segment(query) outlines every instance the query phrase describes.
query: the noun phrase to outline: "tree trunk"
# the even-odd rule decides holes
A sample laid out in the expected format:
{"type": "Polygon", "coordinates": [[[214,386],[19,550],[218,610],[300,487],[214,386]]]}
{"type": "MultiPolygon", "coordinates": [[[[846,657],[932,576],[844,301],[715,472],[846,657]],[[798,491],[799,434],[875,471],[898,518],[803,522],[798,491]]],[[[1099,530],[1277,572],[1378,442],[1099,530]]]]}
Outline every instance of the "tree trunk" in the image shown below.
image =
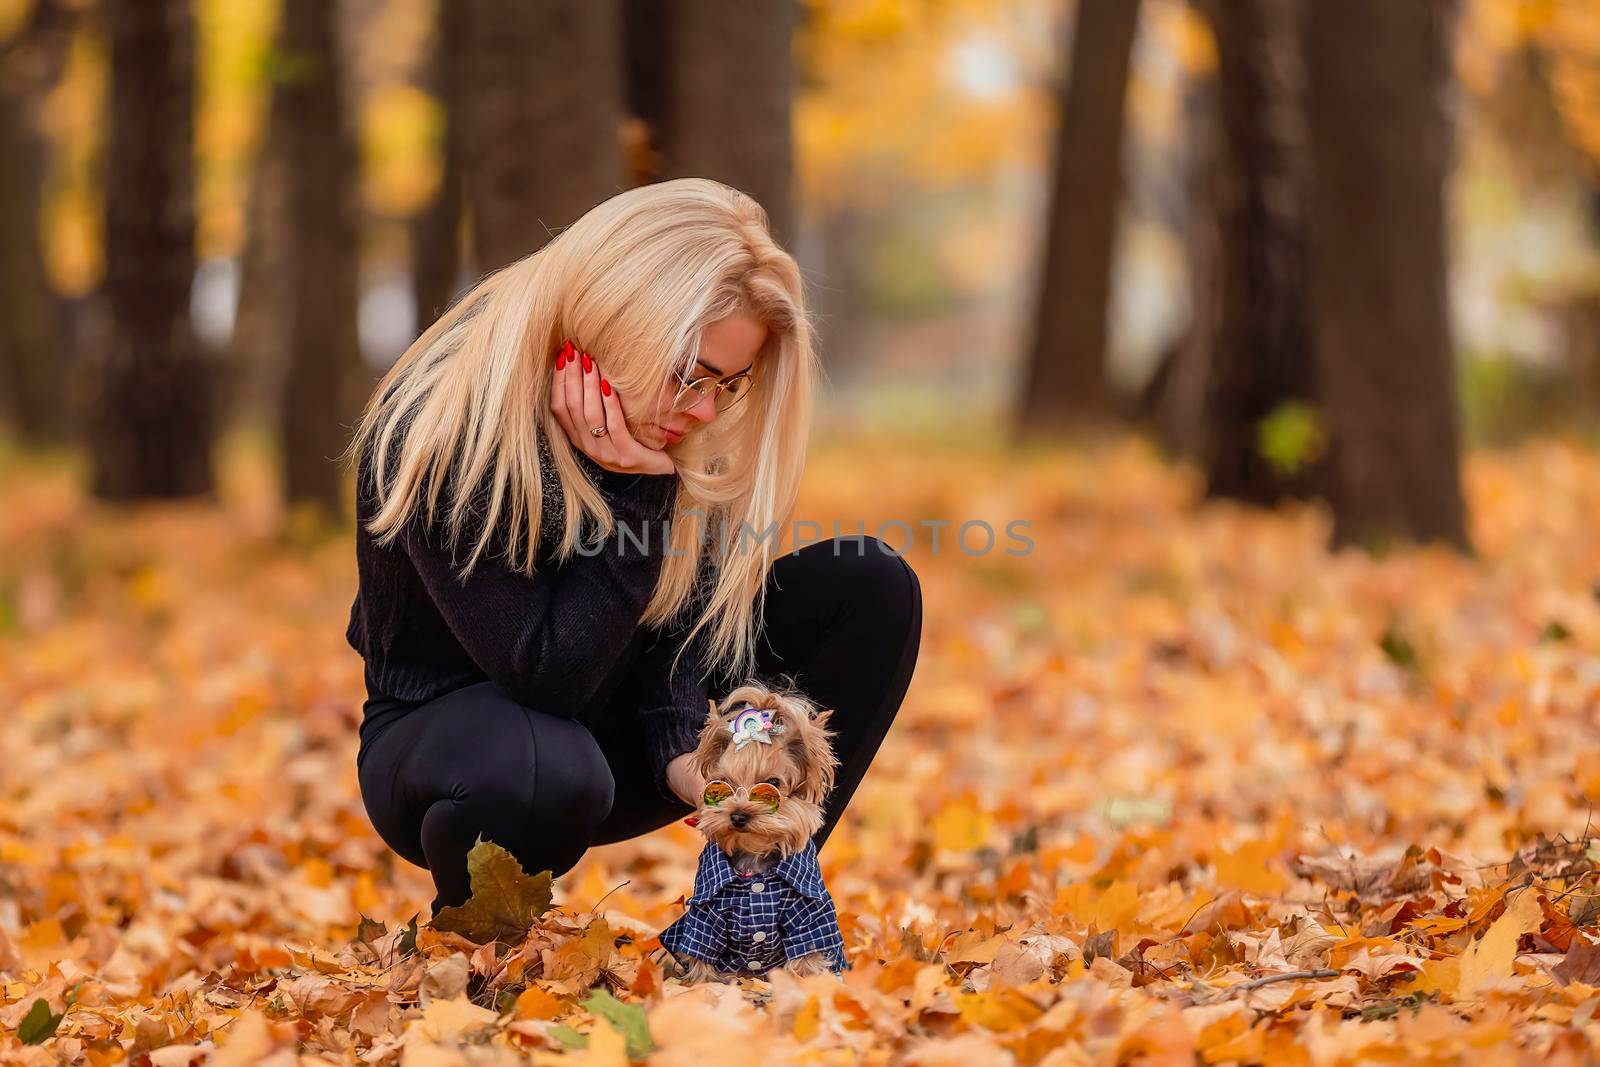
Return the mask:
{"type": "Polygon", "coordinates": [[[1019,415],[1019,432],[1058,431],[1081,419],[1105,417],[1108,405],[1105,371],[1115,235],[1122,184],[1122,150],[1126,89],[1139,12],[1138,0],[1079,0],[1071,37],[1071,61],[1063,85],[1055,151],[1054,182],[1037,307],[1035,333],[1019,415]]]}
{"type": "Polygon", "coordinates": [[[111,315],[111,336],[99,354],[89,432],[93,465],[93,491],[102,498],[179,497],[208,493],[212,487],[211,460],[214,420],[210,369],[200,357],[188,310],[195,268],[194,141],[194,28],[189,0],[109,0],[103,5],[110,43],[109,115],[106,130],[106,289],[111,315]]]}
{"type": "Polygon", "coordinates": [[[820,361],[834,389],[847,390],[868,369],[864,360],[847,358],[850,352],[859,350],[866,337],[869,317],[865,292],[869,281],[864,251],[870,244],[873,223],[870,212],[847,202],[818,211],[815,227],[818,263],[814,267],[818,282],[815,299],[820,319],[816,342],[820,361]]]}
{"type": "Polygon", "coordinates": [[[21,439],[31,443],[59,443],[65,439],[74,420],[67,398],[65,306],[48,284],[40,229],[47,145],[34,119],[46,92],[55,84],[64,62],[76,16],[56,0],[36,2],[25,24],[0,49],[0,161],[0,232],[8,236],[0,244],[0,417],[11,423],[21,439]]]}
{"type": "Polygon", "coordinates": [[[1140,413],[1153,421],[1160,437],[1176,454],[1198,461],[1209,449],[1210,379],[1211,352],[1221,308],[1221,273],[1217,265],[1220,234],[1217,200],[1221,147],[1220,87],[1215,69],[1194,74],[1182,90],[1184,205],[1182,233],[1190,301],[1189,319],[1183,331],[1166,348],[1141,398],[1140,413]]]}
{"type": "Polygon", "coordinates": [[[413,282],[419,336],[448,307],[455,294],[462,267],[463,180],[461,115],[468,103],[462,91],[464,31],[463,6],[457,2],[440,0],[437,7],[435,40],[428,79],[443,116],[444,125],[440,147],[440,186],[433,200],[412,224],[413,282]]]}
{"type": "Polygon", "coordinates": [[[736,0],[709,0],[670,6],[664,24],[668,62],[668,98],[658,109],[661,116],[660,144],[666,176],[706,176],[748,193],[765,208],[772,234],[779,244],[789,248],[797,237],[793,187],[792,105],[794,74],[792,47],[800,13],[794,0],[755,4],[736,0]]]}
{"type": "Polygon", "coordinates": [[[1285,415],[1289,404],[1311,405],[1315,397],[1305,296],[1301,165],[1305,144],[1299,0],[1215,0],[1207,5],[1218,42],[1216,164],[1209,183],[1216,228],[1206,273],[1216,272],[1195,294],[1200,315],[1205,328],[1198,333],[1206,383],[1198,458],[1206,475],[1208,495],[1270,505],[1287,496],[1308,496],[1313,487],[1315,441],[1289,441],[1286,420],[1276,448],[1262,437],[1270,417],[1285,415]]]}
{"type": "Polygon", "coordinates": [[[476,269],[488,273],[534,252],[596,204],[623,190],[619,129],[622,95],[615,0],[529,0],[511,5],[489,0],[457,0],[463,9],[465,40],[462,71],[467,105],[461,115],[466,196],[470,213],[476,269]]]}
{"type": "Polygon", "coordinates": [[[336,460],[345,445],[345,424],[353,419],[350,401],[361,370],[357,316],[357,241],[360,215],[357,200],[357,156],[343,82],[336,7],[325,0],[285,0],[281,37],[286,74],[278,87],[285,109],[289,161],[287,199],[290,306],[289,352],[281,415],[286,500],[292,505],[312,504],[335,516],[342,509],[342,480],[336,460]]]}
{"type": "Polygon", "coordinates": [[[1391,0],[1348,0],[1340,4],[1312,3],[1307,27],[1308,101],[1312,169],[1308,202],[1308,270],[1313,344],[1332,437],[1334,480],[1329,493],[1335,514],[1334,544],[1380,545],[1393,538],[1441,540],[1465,549],[1468,544],[1458,470],[1458,425],[1448,312],[1445,189],[1452,140],[1445,99],[1450,71],[1453,4],[1396,3],[1391,0]]]}
{"type": "Polygon", "coordinates": [[[240,258],[240,286],[231,342],[234,376],[240,383],[239,394],[233,398],[233,409],[270,424],[277,421],[282,400],[289,350],[292,271],[289,267],[290,217],[288,203],[290,161],[290,116],[284,94],[274,87],[268,100],[266,122],[253,166],[246,201],[247,234],[240,258]]]}
{"type": "Polygon", "coordinates": [[[630,186],[659,181],[664,177],[665,160],[662,154],[662,140],[666,127],[671,80],[671,70],[666,47],[669,9],[658,0],[621,0],[624,83],[624,105],[635,126],[637,139],[631,155],[628,179],[630,186]]]}
{"type": "MultiPolygon", "coordinates": [[[[1591,278],[1578,289],[1565,295],[1560,312],[1560,321],[1563,329],[1569,372],[1575,384],[1579,407],[1592,417],[1600,413],[1600,278],[1591,278]]],[[[1588,220],[1591,240],[1600,248],[1600,171],[1596,171],[1590,192],[1588,220]]]]}

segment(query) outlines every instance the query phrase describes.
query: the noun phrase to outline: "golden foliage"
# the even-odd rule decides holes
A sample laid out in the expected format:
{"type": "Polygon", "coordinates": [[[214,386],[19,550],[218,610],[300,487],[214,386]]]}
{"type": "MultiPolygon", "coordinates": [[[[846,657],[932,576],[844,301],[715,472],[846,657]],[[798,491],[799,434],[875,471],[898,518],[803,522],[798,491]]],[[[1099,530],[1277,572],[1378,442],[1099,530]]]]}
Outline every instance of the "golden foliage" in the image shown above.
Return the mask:
{"type": "Polygon", "coordinates": [[[1059,53],[1049,9],[1037,5],[984,3],[977,0],[810,0],[794,50],[801,80],[793,109],[801,201],[822,212],[844,204],[875,209],[889,206],[911,180],[942,188],[1013,166],[1036,169],[1043,166],[1052,106],[1047,89],[1059,53]]]}
{"type": "Polygon", "coordinates": [[[650,1047],[650,1063],[703,1065],[760,1046],[770,1062],[969,1064],[1583,1062],[1593,1058],[1600,985],[1600,897],[1588,816],[1600,783],[1600,609],[1590,585],[1600,573],[1600,458],[1557,443],[1471,457],[1467,473],[1478,558],[1414,549],[1378,559],[1325,551],[1326,517],[1313,508],[1267,513],[1196,501],[1195,482],[1133,444],[1009,454],[967,441],[910,446],[856,439],[819,442],[801,515],[824,524],[948,518],[937,556],[922,526],[911,554],[925,594],[924,650],[903,713],[822,858],[854,968],[846,974],[686,987],[661,972],[654,940],[691,884],[700,840],[683,825],[591,851],[499,946],[411,921],[434,892],[427,875],[392,856],[368,826],[354,779],[361,668],[342,636],[354,580],[348,534],[285,544],[270,509],[228,487],[225,506],[169,505],[124,512],[91,504],[62,472],[11,467],[0,484],[0,885],[0,1039],[7,1062],[290,1063],[622,1062],[650,1047]],[[959,552],[960,523],[1029,520],[1030,554],[959,552]]]}
{"type": "Polygon", "coordinates": [[[1498,75],[1502,61],[1521,50],[1530,48],[1544,60],[1554,99],[1571,142],[1600,166],[1600,6],[1585,0],[1472,0],[1468,7],[1458,68],[1466,85],[1479,93],[1487,92],[1498,75]]]}

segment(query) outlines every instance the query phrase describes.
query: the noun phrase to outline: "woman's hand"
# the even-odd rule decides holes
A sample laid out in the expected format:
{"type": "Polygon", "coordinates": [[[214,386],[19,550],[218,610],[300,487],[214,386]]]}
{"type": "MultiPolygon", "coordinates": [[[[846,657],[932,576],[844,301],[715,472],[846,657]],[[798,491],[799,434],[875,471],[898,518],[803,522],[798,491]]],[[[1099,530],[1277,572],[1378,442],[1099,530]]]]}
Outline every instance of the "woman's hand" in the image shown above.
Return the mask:
{"type": "Polygon", "coordinates": [[[668,785],[678,797],[691,807],[699,809],[704,795],[706,781],[692,766],[692,753],[684,753],[675,757],[668,763],[665,774],[668,785]]]}
{"type": "Polygon", "coordinates": [[[677,468],[665,451],[648,447],[634,439],[626,425],[626,414],[620,394],[602,375],[598,365],[589,354],[575,349],[570,341],[565,343],[557,357],[556,371],[552,377],[551,410],[573,444],[602,467],[622,473],[673,474],[677,468]],[[591,427],[607,430],[602,436],[591,433],[591,427]]]}

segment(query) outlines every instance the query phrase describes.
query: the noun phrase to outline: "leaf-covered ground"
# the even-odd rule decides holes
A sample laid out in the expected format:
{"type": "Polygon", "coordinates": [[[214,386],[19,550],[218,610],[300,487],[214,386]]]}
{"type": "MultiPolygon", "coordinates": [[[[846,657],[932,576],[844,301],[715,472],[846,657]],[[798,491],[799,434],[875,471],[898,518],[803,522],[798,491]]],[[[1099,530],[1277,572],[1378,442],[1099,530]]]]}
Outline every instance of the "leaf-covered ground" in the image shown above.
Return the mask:
{"type": "Polygon", "coordinates": [[[699,839],[684,825],[588,854],[522,944],[486,946],[428,927],[429,877],[390,855],[368,826],[354,780],[361,665],[342,640],[354,575],[348,531],[322,536],[277,521],[248,463],[229,481],[224,505],[105,510],[85,500],[64,472],[13,463],[0,480],[0,1047],[7,1062],[330,1063],[727,1062],[758,1054],[764,1062],[958,1064],[1593,1062],[1600,1045],[1600,898],[1589,816],[1600,787],[1600,459],[1554,443],[1470,459],[1466,475],[1479,556],[1327,554],[1322,513],[1197,506],[1193,482],[1133,444],[1024,454],[850,441],[818,451],[802,513],[825,524],[948,518],[937,555],[923,526],[910,557],[922,578],[926,612],[922,660],[900,720],[822,859],[854,966],[847,976],[687,987],[663,978],[650,949],[690,886],[699,839]],[[963,554],[951,538],[971,518],[1002,531],[988,554],[963,554]],[[1011,557],[1003,528],[1026,519],[1034,550],[1011,557]]]}

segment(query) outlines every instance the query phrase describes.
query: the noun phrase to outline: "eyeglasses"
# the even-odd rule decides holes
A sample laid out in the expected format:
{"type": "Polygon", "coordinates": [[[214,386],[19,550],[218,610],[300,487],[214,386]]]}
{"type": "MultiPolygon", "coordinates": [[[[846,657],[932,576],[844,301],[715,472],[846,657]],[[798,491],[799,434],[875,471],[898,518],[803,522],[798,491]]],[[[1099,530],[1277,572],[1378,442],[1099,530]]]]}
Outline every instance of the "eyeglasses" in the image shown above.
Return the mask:
{"type": "MultiPolygon", "coordinates": [[[[751,802],[765,805],[770,812],[776,812],[780,804],[781,794],[777,787],[768,782],[762,782],[748,788],[748,796],[751,802]]],[[[736,794],[736,788],[724,780],[713,780],[707,783],[703,796],[703,801],[706,806],[716,807],[736,794]]]]}
{"type": "Polygon", "coordinates": [[[692,379],[686,379],[679,375],[680,388],[674,399],[672,410],[676,412],[686,411],[694,407],[709,394],[714,396],[714,409],[719,413],[724,412],[749,392],[752,378],[748,369],[724,382],[711,375],[705,375],[692,379]]]}

